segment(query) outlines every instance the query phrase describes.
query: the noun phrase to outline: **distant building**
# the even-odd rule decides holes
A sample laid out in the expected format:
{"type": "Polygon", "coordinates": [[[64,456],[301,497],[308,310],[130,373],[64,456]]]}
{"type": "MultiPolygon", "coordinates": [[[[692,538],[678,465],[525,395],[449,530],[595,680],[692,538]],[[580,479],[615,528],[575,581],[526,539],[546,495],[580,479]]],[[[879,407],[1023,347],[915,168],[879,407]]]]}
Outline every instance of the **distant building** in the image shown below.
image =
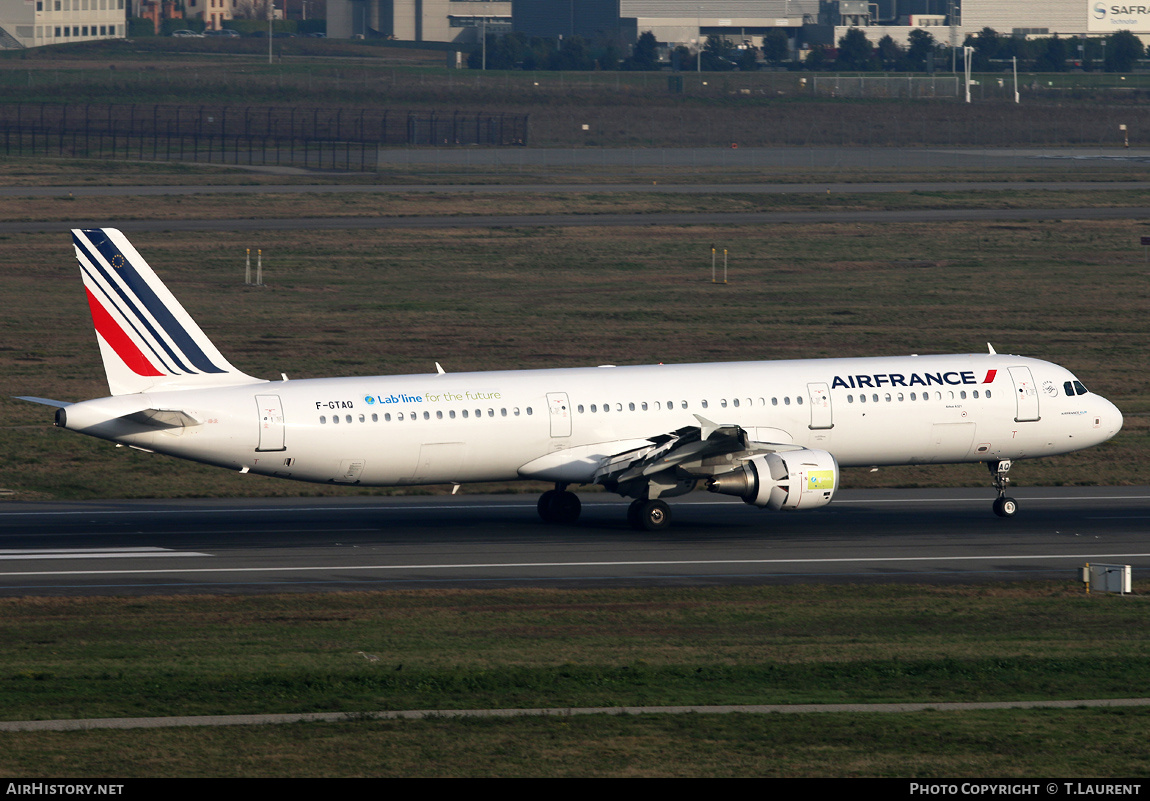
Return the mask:
{"type": "Polygon", "coordinates": [[[12,48],[34,47],[68,42],[125,37],[127,32],[125,0],[0,0],[0,48],[12,48]]]}
{"type": "Polygon", "coordinates": [[[758,47],[772,30],[782,30],[796,50],[810,43],[834,44],[851,28],[860,28],[873,43],[887,35],[904,45],[914,28],[928,28],[938,43],[960,45],[964,38],[988,26],[1005,36],[1102,36],[1123,28],[1150,39],[1150,13],[1129,13],[1142,8],[1103,0],[828,0],[329,0],[327,5],[329,37],[380,36],[410,41],[471,43],[479,40],[479,31],[517,31],[550,38],[578,35],[590,41],[614,35],[629,41],[650,30],[659,42],[696,49],[704,46],[708,37],[721,36],[737,44],[758,47]]]}
{"type": "Polygon", "coordinates": [[[494,32],[511,30],[511,0],[327,0],[327,36],[333,38],[386,38],[417,42],[456,42],[470,44],[480,41],[483,30],[494,32]]]}

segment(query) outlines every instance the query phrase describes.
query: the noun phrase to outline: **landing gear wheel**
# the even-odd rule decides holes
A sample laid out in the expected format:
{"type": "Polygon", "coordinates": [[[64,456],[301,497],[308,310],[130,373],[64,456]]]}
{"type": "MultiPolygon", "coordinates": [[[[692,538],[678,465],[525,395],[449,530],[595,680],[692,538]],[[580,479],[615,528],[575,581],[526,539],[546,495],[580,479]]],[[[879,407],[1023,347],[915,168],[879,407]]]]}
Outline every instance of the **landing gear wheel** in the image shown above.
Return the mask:
{"type": "Polygon", "coordinates": [[[628,520],[635,529],[654,532],[666,529],[670,523],[670,509],[666,503],[660,500],[635,500],[628,509],[628,520]]]}
{"type": "Polygon", "coordinates": [[[540,495],[537,504],[537,511],[541,519],[545,522],[556,522],[551,516],[551,506],[559,490],[547,490],[540,495]]]}
{"type": "Polygon", "coordinates": [[[1000,517],[1007,518],[1013,517],[1017,511],[1017,503],[1015,499],[1004,496],[995,500],[993,506],[993,510],[996,515],[1000,517]]]}
{"type": "Polygon", "coordinates": [[[565,490],[548,490],[540,496],[537,506],[537,510],[542,520],[549,523],[569,524],[574,522],[579,518],[581,511],[581,503],[577,495],[565,490]]]}

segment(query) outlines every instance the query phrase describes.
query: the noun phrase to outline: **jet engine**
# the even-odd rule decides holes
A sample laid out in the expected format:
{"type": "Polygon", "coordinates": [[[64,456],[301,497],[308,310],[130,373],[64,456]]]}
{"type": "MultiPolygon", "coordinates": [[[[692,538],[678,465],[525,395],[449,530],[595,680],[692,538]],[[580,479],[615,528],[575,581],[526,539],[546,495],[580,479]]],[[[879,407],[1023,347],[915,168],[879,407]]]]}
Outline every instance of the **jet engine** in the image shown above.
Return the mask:
{"type": "Polygon", "coordinates": [[[793,451],[757,455],[747,459],[739,469],[710,478],[705,485],[709,491],[741,497],[747,504],[778,510],[810,509],[825,506],[832,500],[838,484],[839,468],[833,456],[824,450],[801,449],[793,451]]]}

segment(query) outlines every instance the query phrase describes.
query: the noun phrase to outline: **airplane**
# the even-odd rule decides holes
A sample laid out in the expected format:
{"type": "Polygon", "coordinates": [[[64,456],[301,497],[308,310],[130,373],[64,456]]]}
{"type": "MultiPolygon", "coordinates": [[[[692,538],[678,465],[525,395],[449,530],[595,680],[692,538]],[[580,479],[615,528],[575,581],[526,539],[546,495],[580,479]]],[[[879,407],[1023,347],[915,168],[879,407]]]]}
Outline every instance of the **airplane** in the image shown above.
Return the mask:
{"type": "Polygon", "coordinates": [[[120,230],[73,229],[74,244],[111,395],[75,403],[27,396],[20,399],[56,407],[56,426],[132,447],[254,474],[335,485],[384,486],[537,479],[555,485],[538,497],[538,514],[547,523],[573,523],[582,508],[572,485],[596,485],[630,499],[628,521],[636,530],[659,531],[670,525],[669,499],[703,486],[769,510],[809,510],[830,504],[839,486],[842,467],[980,462],[988,466],[997,495],[992,512],[1009,519],[1019,506],[1006,492],[1013,461],[1078,451],[1105,442],[1120,430],[1124,417],[1110,401],[1088,390],[1071,371],[1048,361],[996,353],[906,356],[448,373],[436,362],[436,373],[270,381],[244,374],[225,359],[120,230]]]}

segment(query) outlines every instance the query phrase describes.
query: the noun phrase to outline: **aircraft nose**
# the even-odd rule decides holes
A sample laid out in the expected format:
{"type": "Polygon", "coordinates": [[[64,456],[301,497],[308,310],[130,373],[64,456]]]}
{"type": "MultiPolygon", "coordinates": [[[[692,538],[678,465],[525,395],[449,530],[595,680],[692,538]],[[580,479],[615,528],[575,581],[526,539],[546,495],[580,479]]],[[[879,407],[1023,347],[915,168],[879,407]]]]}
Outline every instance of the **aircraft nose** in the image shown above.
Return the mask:
{"type": "Polygon", "coordinates": [[[1113,403],[1104,398],[1100,398],[1101,403],[1101,407],[1098,412],[1100,420],[1100,430],[1105,433],[1107,439],[1114,436],[1121,430],[1124,420],[1122,413],[1113,403]]]}

